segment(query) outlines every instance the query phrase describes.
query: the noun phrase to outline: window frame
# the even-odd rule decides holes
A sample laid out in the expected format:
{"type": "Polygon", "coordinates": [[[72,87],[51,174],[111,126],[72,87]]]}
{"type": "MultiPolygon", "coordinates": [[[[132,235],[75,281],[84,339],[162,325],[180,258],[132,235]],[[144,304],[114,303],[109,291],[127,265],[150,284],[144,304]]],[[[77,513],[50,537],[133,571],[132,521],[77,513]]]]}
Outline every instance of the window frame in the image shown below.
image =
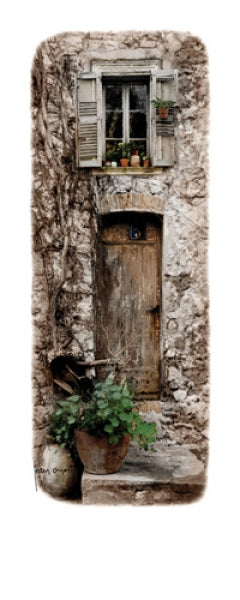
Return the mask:
{"type": "MultiPolygon", "coordinates": [[[[150,170],[173,166],[177,161],[177,151],[178,135],[176,126],[175,109],[173,109],[169,122],[160,122],[152,101],[156,96],[172,100],[178,105],[178,71],[171,68],[162,68],[162,60],[158,59],[124,60],[91,60],[90,71],[86,72],[80,72],[77,77],[77,120],[76,137],[77,149],[76,153],[77,167],[97,168],[101,171],[104,154],[105,144],[105,128],[103,122],[103,103],[102,99],[103,83],[108,78],[116,78],[120,80],[126,78],[137,81],[137,78],[149,80],[148,127],[147,137],[148,143],[148,155],[150,159],[150,170]],[[86,79],[96,80],[96,95],[95,99],[96,109],[94,120],[95,134],[93,132],[93,119],[88,118],[89,130],[86,134],[84,129],[87,118],[84,114],[81,122],[80,95],[81,83],[86,79]],[[85,147],[90,150],[93,137],[97,138],[97,155],[84,159],[84,150],[81,154],[81,127],[85,136],[85,147]]],[[[93,106],[93,98],[88,104],[93,106]]]]}
{"type": "Polygon", "coordinates": [[[125,76],[120,75],[112,77],[103,77],[102,80],[102,152],[103,161],[106,156],[106,140],[110,138],[106,138],[106,87],[108,84],[115,83],[122,86],[122,138],[112,138],[121,141],[126,142],[137,140],[139,139],[139,144],[146,140],[146,155],[149,156],[150,152],[150,120],[151,116],[150,111],[150,76],[141,77],[140,75],[130,76],[131,75],[125,76]],[[146,99],[146,138],[130,138],[130,84],[144,84],[147,86],[146,99]]]}

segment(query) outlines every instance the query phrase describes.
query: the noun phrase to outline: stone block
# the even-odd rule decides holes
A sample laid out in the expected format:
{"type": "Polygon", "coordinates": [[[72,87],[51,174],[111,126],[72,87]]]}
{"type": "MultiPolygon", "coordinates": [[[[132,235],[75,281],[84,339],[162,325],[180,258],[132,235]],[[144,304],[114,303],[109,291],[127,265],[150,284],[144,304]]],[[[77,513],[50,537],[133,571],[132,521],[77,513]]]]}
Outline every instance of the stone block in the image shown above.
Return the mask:
{"type": "Polygon", "coordinates": [[[140,211],[143,207],[143,201],[142,194],[140,194],[137,192],[132,192],[132,207],[135,209],[139,209],[140,211]]]}
{"type": "Polygon", "coordinates": [[[164,213],[165,203],[165,199],[162,197],[156,196],[152,196],[151,201],[151,208],[153,212],[160,213],[160,214],[164,213]]]}
{"type": "Polygon", "coordinates": [[[187,395],[187,392],[188,391],[179,389],[175,391],[174,390],[173,394],[176,401],[181,402],[185,400],[187,395]]]}
{"type": "Polygon", "coordinates": [[[142,48],[155,48],[156,44],[156,42],[152,40],[144,39],[146,40],[141,40],[139,45],[141,49],[142,48]]]}

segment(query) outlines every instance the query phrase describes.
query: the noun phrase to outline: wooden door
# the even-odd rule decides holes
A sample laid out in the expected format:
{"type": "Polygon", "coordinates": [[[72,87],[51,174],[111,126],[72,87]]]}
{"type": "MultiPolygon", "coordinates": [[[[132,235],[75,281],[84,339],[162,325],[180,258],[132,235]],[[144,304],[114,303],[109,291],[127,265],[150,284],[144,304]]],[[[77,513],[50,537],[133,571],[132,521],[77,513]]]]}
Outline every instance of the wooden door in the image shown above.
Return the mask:
{"type": "MultiPolygon", "coordinates": [[[[109,358],[116,361],[119,377],[126,376],[128,380],[132,381],[139,397],[154,398],[159,397],[160,385],[160,312],[161,296],[160,275],[161,253],[160,223],[150,215],[137,215],[133,213],[114,214],[103,218],[98,238],[97,255],[96,288],[97,321],[96,336],[96,358],[101,360],[109,358]]],[[[98,368],[98,376],[102,379],[107,373],[106,367],[102,366],[98,368]]]]}

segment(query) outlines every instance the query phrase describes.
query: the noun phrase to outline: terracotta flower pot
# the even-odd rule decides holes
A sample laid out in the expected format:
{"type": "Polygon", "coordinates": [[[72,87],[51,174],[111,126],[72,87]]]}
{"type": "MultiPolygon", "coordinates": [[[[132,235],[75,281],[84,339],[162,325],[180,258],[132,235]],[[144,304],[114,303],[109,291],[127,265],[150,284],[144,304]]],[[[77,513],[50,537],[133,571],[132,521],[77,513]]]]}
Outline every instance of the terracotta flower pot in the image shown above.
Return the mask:
{"type": "Polygon", "coordinates": [[[107,435],[101,438],[97,438],[89,434],[85,431],[81,431],[75,430],[75,441],[78,453],[86,471],[89,473],[98,474],[110,474],[118,471],[127,453],[130,440],[130,436],[128,435],[123,436],[119,442],[115,445],[110,445],[107,435]]]}
{"type": "Polygon", "coordinates": [[[121,167],[125,167],[125,168],[127,167],[129,163],[129,159],[127,158],[121,158],[120,161],[121,167]]]}
{"type": "Polygon", "coordinates": [[[143,160],[143,167],[149,167],[149,160],[143,160]]]}
{"type": "Polygon", "coordinates": [[[158,113],[160,117],[160,118],[164,119],[168,118],[169,108],[167,107],[158,107],[158,113]]]}

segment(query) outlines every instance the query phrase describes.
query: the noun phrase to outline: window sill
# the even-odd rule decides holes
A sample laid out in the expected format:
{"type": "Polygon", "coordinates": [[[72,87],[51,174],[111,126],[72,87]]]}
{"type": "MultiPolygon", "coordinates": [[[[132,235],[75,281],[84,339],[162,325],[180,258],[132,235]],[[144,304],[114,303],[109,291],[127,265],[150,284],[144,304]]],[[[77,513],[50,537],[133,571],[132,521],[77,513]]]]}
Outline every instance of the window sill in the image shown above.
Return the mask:
{"type": "Polygon", "coordinates": [[[127,168],[119,167],[100,167],[92,169],[92,174],[97,176],[110,175],[137,175],[150,176],[156,174],[162,173],[164,167],[125,167],[127,168]]]}

